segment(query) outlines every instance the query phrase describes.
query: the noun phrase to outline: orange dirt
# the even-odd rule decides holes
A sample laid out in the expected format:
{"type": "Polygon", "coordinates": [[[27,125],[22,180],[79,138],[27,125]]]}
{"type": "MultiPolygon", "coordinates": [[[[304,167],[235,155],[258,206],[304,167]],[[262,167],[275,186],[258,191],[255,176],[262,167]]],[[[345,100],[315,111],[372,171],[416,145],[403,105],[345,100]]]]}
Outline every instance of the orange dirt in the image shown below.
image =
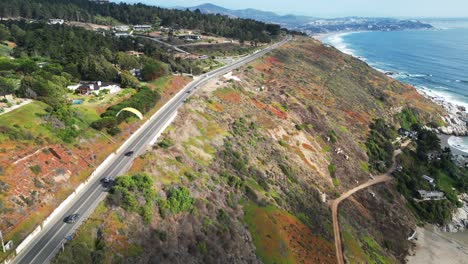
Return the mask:
{"type": "Polygon", "coordinates": [[[267,106],[263,103],[253,98],[252,97],[251,101],[255,106],[257,108],[261,110],[265,109],[266,107],[267,106]]]}
{"type": "Polygon", "coordinates": [[[279,118],[284,120],[287,119],[287,114],[284,112],[273,107],[269,105],[267,106],[267,110],[271,112],[274,115],[279,118]]]}

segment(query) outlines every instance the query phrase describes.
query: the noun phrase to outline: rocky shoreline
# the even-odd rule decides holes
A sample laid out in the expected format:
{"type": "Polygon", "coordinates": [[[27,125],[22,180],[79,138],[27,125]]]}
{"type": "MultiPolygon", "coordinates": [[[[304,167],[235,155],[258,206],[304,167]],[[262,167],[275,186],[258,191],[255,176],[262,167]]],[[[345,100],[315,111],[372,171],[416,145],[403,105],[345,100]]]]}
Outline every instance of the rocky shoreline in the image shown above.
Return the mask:
{"type": "Polygon", "coordinates": [[[435,96],[426,91],[421,89],[417,89],[420,94],[429,99],[435,103],[443,107],[447,113],[447,115],[441,117],[446,125],[438,128],[437,132],[448,135],[461,136],[468,136],[468,125],[467,127],[468,120],[468,113],[466,107],[454,104],[454,103],[446,101],[443,97],[435,96]]]}
{"type": "Polygon", "coordinates": [[[452,217],[452,221],[441,228],[442,231],[454,233],[457,232],[462,232],[468,229],[468,194],[462,194],[458,197],[461,202],[462,202],[463,206],[461,208],[457,208],[453,214],[452,217]]]}

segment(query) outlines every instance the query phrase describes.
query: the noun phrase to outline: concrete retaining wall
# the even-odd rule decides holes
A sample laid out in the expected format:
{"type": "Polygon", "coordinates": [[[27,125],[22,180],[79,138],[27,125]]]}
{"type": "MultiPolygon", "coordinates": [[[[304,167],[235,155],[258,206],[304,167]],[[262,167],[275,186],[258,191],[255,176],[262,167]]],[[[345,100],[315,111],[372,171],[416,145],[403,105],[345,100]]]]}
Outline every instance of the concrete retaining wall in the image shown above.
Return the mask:
{"type": "MultiPolygon", "coordinates": [[[[15,251],[16,255],[17,255],[29,245],[33,241],[43,228],[49,224],[59,215],[66,211],[71,204],[76,195],[85,189],[89,184],[89,183],[94,181],[96,177],[100,175],[106,168],[115,158],[117,153],[119,153],[127,147],[131,140],[144,130],[156,116],[170,105],[170,104],[177,96],[186,91],[182,89],[154,114],[133,134],[117,149],[117,151],[109,155],[94,171],[87,180],[78,186],[73,193],[70,194],[48,217],[30,234],[16,247],[15,251]]],[[[151,142],[151,146],[155,143],[157,139],[162,133],[170,124],[175,118],[177,115],[177,111],[168,121],[161,130],[151,142]]],[[[11,263],[12,258],[4,261],[5,264],[11,263]]]]}
{"type": "Polygon", "coordinates": [[[160,130],[150,142],[149,145],[151,146],[155,144],[158,139],[161,135],[166,129],[174,120],[177,116],[178,112],[176,111],[167,121],[160,130]]]}

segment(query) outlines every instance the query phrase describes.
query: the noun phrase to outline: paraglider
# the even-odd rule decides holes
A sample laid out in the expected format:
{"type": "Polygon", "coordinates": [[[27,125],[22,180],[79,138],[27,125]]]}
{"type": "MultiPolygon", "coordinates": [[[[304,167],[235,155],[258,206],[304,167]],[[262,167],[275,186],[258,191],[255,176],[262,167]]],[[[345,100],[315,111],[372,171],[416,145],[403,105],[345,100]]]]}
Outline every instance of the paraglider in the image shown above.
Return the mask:
{"type": "Polygon", "coordinates": [[[125,111],[130,112],[134,114],[141,120],[143,120],[143,114],[141,112],[134,108],[128,107],[126,108],[124,108],[119,111],[116,115],[117,118],[123,111],[125,111]]]}

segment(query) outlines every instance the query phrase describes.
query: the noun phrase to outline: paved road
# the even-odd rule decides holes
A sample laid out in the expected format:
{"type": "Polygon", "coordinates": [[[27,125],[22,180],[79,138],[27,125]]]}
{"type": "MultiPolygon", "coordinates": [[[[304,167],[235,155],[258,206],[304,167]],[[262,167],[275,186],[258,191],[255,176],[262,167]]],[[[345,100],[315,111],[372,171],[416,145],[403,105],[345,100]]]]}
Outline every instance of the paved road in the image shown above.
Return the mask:
{"type": "Polygon", "coordinates": [[[173,49],[178,52],[186,54],[190,54],[190,53],[184,50],[183,50],[177,46],[173,45],[154,37],[150,37],[142,35],[139,35],[135,34],[135,36],[141,37],[147,39],[157,42],[165,46],[173,49]]]}
{"type": "MultiPolygon", "coordinates": [[[[334,235],[336,254],[338,264],[344,264],[344,260],[343,255],[340,230],[338,219],[338,208],[340,203],[345,200],[351,196],[355,193],[361,190],[377,184],[383,183],[392,180],[391,174],[395,171],[396,167],[395,159],[401,152],[401,148],[395,151],[393,158],[393,166],[389,169],[387,173],[379,176],[344,193],[338,198],[331,201],[332,218],[333,224],[334,235]]],[[[411,141],[407,141],[400,147],[404,148],[408,146],[411,141]]]]}
{"type": "Polygon", "coordinates": [[[15,258],[13,263],[48,263],[57,252],[61,246],[65,237],[73,233],[78,227],[94,210],[97,206],[99,202],[103,200],[107,194],[106,189],[102,186],[101,181],[106,176],[116,177],[125,173],[130,166],[135,156],[138,156],[161,129],[166,122],[177,110],[191,93],[202,86],[211,79],[227,73],[266,54],[266,53],[283,45],[293,38],[289,36],[282,41],[272,45],[262,51],[240,60],[234,63],[215,70],[206,74],[202,77],[190,83],[168,103],[150,121],[137,131],[135,136],[127,141],[127,148],[123,149],[95,179],[78,194],[67,210],[46,226],[43,229],[36,239],[15,258]],[[78,212],[81,216],[80,221],[74,224],[67,224],[62,221],[66,216],[78,212]],[[136,153],[131,157],[127,157],[123,154],[129,151],[133,151],[136,153]]]}

